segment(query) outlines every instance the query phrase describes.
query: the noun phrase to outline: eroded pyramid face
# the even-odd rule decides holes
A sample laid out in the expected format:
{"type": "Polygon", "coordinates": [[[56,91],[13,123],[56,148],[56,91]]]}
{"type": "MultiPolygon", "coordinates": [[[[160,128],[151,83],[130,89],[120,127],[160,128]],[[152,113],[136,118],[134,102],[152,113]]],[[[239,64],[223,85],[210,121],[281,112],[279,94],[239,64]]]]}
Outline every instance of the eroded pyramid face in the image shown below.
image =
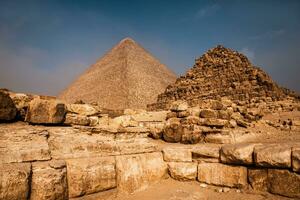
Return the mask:
{"type": "Polygon", "coordinates": [[[210,99],[217,100],[223,97],[239,101],[246,101],[251,99],[270,98],[274,100],[279,100],[289,95],[289,91],[278,86],[264,71],[257,67],[254,67],[247,58],[247,57],[242,54],[227,48],[218,45],[217,47],[209,50],[206,53],[196,60],[195,64],[185,75],[178,78],[174,84],[168,86],[164,93],[159,95],[157,103],[150,106],[154,109],[167,109],[170,103],[176,100],[185,100],[191,105],[196,105],[201,101],[210,99]]]}
{"type": "Polygon", "coordinates": [[[142,108],[146,108],[147,104],[153,103],[157,100],[157,95],[163,92],[168,85],[174,83],[176,75],[164,65],[162,64],[148,52],[130,38],[126,38],[114,47],[93,65],[59,95],[59,98],[71,103],[81,100],[87,103],[92,103],[96,102],[100,107],[111,109],[142,108]]]}

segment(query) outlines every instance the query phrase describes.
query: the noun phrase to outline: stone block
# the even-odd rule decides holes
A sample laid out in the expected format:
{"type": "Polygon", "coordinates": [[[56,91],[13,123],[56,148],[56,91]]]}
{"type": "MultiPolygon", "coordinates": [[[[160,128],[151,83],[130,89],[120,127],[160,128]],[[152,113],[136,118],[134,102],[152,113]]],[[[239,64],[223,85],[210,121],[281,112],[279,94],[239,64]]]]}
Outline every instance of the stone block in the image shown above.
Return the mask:
{"type": "Polygon", "coordinates": [[[188,103],[185,101],[180,100],[172,102],[171,107],[170,105],[170,110],[175,112],[184,111],[188,109],[188,103]]]}
{"type": "Polygon", "coordinates": [[[66,105],[68,112],[78,114],[84,116],[90,116],[98,114],[99,112],[96,108],[91,105],[87,104],[68,104],[66,105]]]}
{"type": "Polygon", "coordinates": [[[89,117],[81,115],[69,113],[67,113],[65,117],[65,119],[64,124],[69,125],[79,125],[86,126],[90,124],[90,120],[89,117]]]}
{"type": "Polygon", "coordinates": [[[292,150],[292,167],[294,172],[296,172],[300,173],[300,147],[293,147],[292,150]]]}
{"type": "Polygon", "coordinates": [[[35,98],[30,102],[28,110],[25,119],[25,121],[36,124],[58,124],[63,122],[64,120],[66,111],[65,104],[57,100],[51,99],[46,100],[48,99],[35,98]]]}
{"type": "Polygon", "coordinates": [[[200,117],[205,118],[217,118],[217,116],[218,116],[216,111],[214,110],[208,109],[204,109],[200,111],[200,117]]]}
{"type": "Polygon", "coordinates": [[[164,161],[169,162],[192,162],[192,156],[191,149],[179,147],[168,147],[163,149],[163,155],[164,161]]]}
{"type": "Polygon", "coordinates": [[[115,157],[95,157],[93,158],[73,159],[67,160],[67,171],[69,194],[69,198],[95,193],[117,187],[116,186],[116,178],[115,157]]]}
{"type": "Polygon", "coordinates": [[[67,200],[68,198],[67,174],[66,166],[64,161],[51,160],[46,162],[36,162],[32,164],[32,172],[31,191],[30,200],[67,200]]]}
{"type": "Polygon", "coordinates": [[[222,146],[222,147],[220,151],[220,158],[222,163],[235,164],[240,164],[249,165],[253,164],[253,151],[254,147],[258,144],[245,143],[241,143],[243,144],[236,144],[226,145],[222,146]]]}
{"type": "Polygon", "coordinates": [[[168,167],[170,175],[170,176],[176,180],[182,181],[195,180],[197,176],[197,163],[189,162],[191,163],[177,162],[170,162],[169,164],[168,162],[168,167]]]}
{"type": "Polygon", "coordinates": [[[268,191],[271,193],[289,197],[294,198],[300,198],[300,175],[289,171],[289,170],[269,169],[268,172],[268,178],[269,186],[268,191]]]}
{"type": "Polygon", "coordinates": [[[208,144],[200,144],[202,145],[198,145],[194,147],[193,146],[192,153],[192,157],[193,159],[210,158],[214,158],[219,159],[219,157],[220,145],[208,144]]]}
{"type": "Polygon", "coordinates": [[[258,146],[254,148],[254,159],[255,163],[257,166],[268,167],[290,168],[291,168],[291,146],[283,144],[270,144],[268,145],[258,146]]]}
{"type": "Polygon", "coordinates": [[[29,183],[31,168],[31,164],[29,163],[16,163],[12,164],[0,164],[0,199],[3,200],[27,200],[29,196],[29,183]]]}
{"type": "Polygon", "coordinates": [[[13,101],[9,95],[9,94],[6,93],[2,91],[0,91],[0,121],[9,121],[15,119],[17,113],[17,109],[13,101]]]}
{"type": "Polygon", "coordinates": [[[180,142],[182,137],[183,129],[182,125],[180,123],[180,119],[176,118],[171,118],[167,120],[164,130],[163,135],[164,140],[168,142],[180,142]]]}
{"type": "Polygon", "coordinates": [[[158,152],[154,153],[139,154],[122,156],[117,156],[116,160],[117,180],[117,186],[120,191],[127,193],[131,193],[142,190],[148,187],[152,183],[154,183],[162,179],[166,176],[167,172],[167,166],[162,157],[162,153],[158,152]]]}
{"type": "Polygon", "coordinates": [[[248,168],[248,180],[252,188],[257,191],[266,191],[268,190],[267,185],[268,187],[268,169],[254,169],[250,168],[249,170],[248,168]]]}
{"type": "Polygon", "coordinates": [[[158,111],[156,112],[146,112],[138,114],[133,115],[131,116],[133,120],[137,121],[138,122],[165,122],[167,117],[167,111],[158,111]]]}
{"type": "Polygon", "coordinates": [[[246,187],[247,185],[247,169],[246,167],[238,166],[231,166],[218,163],[200,163],[198,166],[198,181],[203,182],[209,184],[222,186],[239,188],[246,187]]]}

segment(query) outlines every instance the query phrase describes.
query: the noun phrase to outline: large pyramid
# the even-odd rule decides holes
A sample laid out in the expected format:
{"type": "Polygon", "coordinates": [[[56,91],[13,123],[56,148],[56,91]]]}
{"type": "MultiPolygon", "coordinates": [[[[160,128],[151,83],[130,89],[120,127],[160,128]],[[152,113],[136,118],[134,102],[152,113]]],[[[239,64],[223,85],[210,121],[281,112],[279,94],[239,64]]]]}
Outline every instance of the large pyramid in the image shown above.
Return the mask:
{"type": "Polygon", "coordinates": [[[176,79],[176,75],[164,65],[162,64],[136,42],[129,38],[125,38],[88,69],[76,80],[59,95],[59,98],[71,103],[81,100],[87,103],[92,103],[96,102],[101,107],[109,109],[141,108],[146,108],[147,104],[155,102],[158,94],[162,93],[169,84],[173,83],[176,79]]]}
{"type": "Polygon", "coordinates": [[[185,100],[191,105],[196,105],[201,101],[211,99],[218,100],[223,97],[233,100],[244,101],[256,99],[260,100],[270,98],[275,101],[280,100],[288,96],[296,96],[293,92],[287,89],[279,87],[264,71],[257,67],[253,66],[247,58],[247,57],[242,54],[219,45],[216,47],[207,51],[206,53],[196,60],[194,66],[184,75],[178,78],[175,83],[170,85],[166,88],[165,92],[159,95],[156,103],[148,106],[149,109],[167,109],[174,100],[185,100]]]}

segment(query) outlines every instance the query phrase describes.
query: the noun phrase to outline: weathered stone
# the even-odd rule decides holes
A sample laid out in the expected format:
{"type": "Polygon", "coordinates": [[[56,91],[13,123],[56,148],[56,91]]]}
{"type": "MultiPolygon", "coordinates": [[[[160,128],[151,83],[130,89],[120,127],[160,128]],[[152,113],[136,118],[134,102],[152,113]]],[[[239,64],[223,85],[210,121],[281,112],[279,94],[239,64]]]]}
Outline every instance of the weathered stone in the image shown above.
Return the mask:
{"type": "Polygon", "coordinates": [[[260,146],[254,148],[254,159],[256,166],[271,167],[290,168],[291,166],[291,148],[289,145],[279,144],[272,144],[268,145],[260,146]]]}
{"type": "Polygon", "coordinates": [[[293,147],[292,150],[292,167],[294,172],[296,172],[300,173],[300,147],[293,147]]]}
{"type": "Polygon", "coordinates": [[[16,106],[15,105],[13,101],[8,94],[2,91],[0,91],[0,121],[9,121],[15,119],[17,112],[16,106]]]}
{"type": "Polygon", "coordinates": [[[205,119],[205,120],[201,122],[201,126],[202,125],[213,127],[216,127],[221,128],[228,124],[228,121],[227,120],[219,119],[212,118],[209,118],[205,119]]]}
{"type": "Polygon", "coordinates": [[[250,169],[252,168],[248,169],[248,180],[251,186],[254,190],[261,191],[267,191],[268,181],[268,169],[250,169]]]}
{"type": "Polygon", "coordinates": [[[160,180],[166,176],[167,172],[167,166],[164,162],[162,157],[162,153],[157,152],[155,153],[139,154],[133,155],[121,156],[117,156],[116,160],[117,180],[117,186],[119,190],[128,193],[132,193],[136,191],[145,189],[149,185],[160,180]]]}
{"type": "Polygon", "coordinates": [[[65,110],[65,105],[61,102],[52,99],[48,100],[45,99],[35,98],[30,103],[25,119],[25,121],[32,123],[41,124],[55,124],[62,123],[64,120],[66,109],[65,110]]]}
{"type": "Polygon", "coordinates": [[[168,112],[167,115],[166,119],[175,118],[177,117],[177,113],[175,112],[168,112]]]}
{"type": "Polygon", "coordinates": [[[150,137],[154,138],[155,139],[161,139],[162,137],[165,124],[163,123],[151,123],[146,126],[149,128],[150,133],[150,137]]]}
{"type": "Polygon", "coordinates": [[[204,158],[215,158],[219,159],[219,155],[220,147],[219,145],[204,144],[202,145],[198,145],[192,149],[192,159],[199,160],[203,159],[204,158]]]}
{"type": "Polygon", "coordinates": [[[268,191],[272,193],[293,198],[300,198],[300,175],[294,173],[287,170],[272,169],[268,169],[268,178],[269,186],[268,191]]]}
{"type": "Polygon", "coordinates": [[[30,163],[16,163],[12,164],[0,164],[0,199],[3,200],[27,200],[29,196],[29,181],[30,177],[31,165],[30,163]]]}
{"type": "Polygon", "coordinates": [[[17,109],[17,119],[23,121],[25,118],[27,110],[29,106],[30,101],[34,98],[34,95],[29,95],[21,93],[11,93],[9,94],[13,101],[17,109]]]}
{"type": "Polygon", "coordinates": [[[156,112],[144,112],[139,114],[131,115],[132,119],[138,122],[162,122],[166,121],[167,115],[167,111],[160,111],[156,112]]]}
{"type": "Polygon", "coordinates": [[[68,199],[67,173],[64,161],[57,161],[53,160],[48,162],[37,162],[32,164],[32,172],[31,191],[30,200],[63,200],[68,199]]]}
{"type": "Polygon", "coordinates": [[[180,101],[182,100],[178,101],[172,102],[172,104],[170,108],[171,111],[179,112],[180,111],[184,111],[188,109],[188,103],[185,101],[180,101]]]}
{"type": "Polygon", "coordinates": [[[243,144],[226,145],[222,146],[222,147],[220,151],[220,158],[223,163],[236,164],[242,164],[249,165],[253,164],[253,150],[256,144],[250,144],[245,143],[243,144]]]}
{"type": "Polygon", "coordinates": [[[186,125],[182,127],[184,128],[183,129],[182,134],[181,143],[188,144],[194,144],[199,143],[199,142],[204,140],[204,135],[203,135],[201,130],[198,129],[196,125],[186,125]]]}
{"type": "Polygon", "coordinates": [[[69,112],[85,116],[90,116],[98,114],[99,111],[94,107],[92,105],[86,104],[67,104],[67,108],[68,112],[69,112]]]}
{"type": "Polygon", "coordinates": [[[224,134],[219,133],[215,134],[207,134],[205,138],[205,142],[210,143],[225,144],[229,144],[234,143],[234,138],[233,136],[229,134],[224,134]]]}
{"type": "Polygon", "coordinates": [[[89,125],[90,122],[89,117],[81,115],[69,113],[67,113],[65,117],[65,119],[64,124],[69,125],[80,125],[84,126],[89,125]]]}
{"type": "Polygon", "coordinates": [[[88,117],[89,119],[89,126],[97,126],[99,124],[99,120],[98,116],[92,116],[88,117]]]}
{"type": "Polygon", "coordinates": [[[170,162],[169,164],[168,162],[168,167],[170,175],[170,176],[176,180],[182,181],[195,180],[197,176],[197,163],[190,163],[174,162],[170,162]]]}
{"type": "Polygon", "coordinates": [[[200,118],[196,116],[188,116],[188,117],[181,119],[180,122],[182,125],[189,125],[193,124],[195,125],[200,124],[200,118]]]}
{"type": "Polygon", "coordinates": [[[191,114],[186,110],[184,111],[177,112],[177,117],[179,118],[183,118],[188,116],[191,114]]]}
{"type": "Polygon", "coordinates": [[[205,118],[216,118],[217,116],[217,112],[213,110],[209,109],[203,109],[205,110],[201,110],[200,113],[200,117],[205,118]]]}
{"type": "Polygon", "coordinates": [[[227,110],[218,110],[217,115],[218,118],[223,119],[230,120],[231,115],[230,114],[227,110]]]}
{"type": "Polygon", "coordinates": [[[198,179],[200,182],[204,182],[208,184],[218,185],[223,186],[231,187],[235,187],[239,188],[247,186],[247,169],[246,167],[236,166],[230,166],[222,164],[216,163],[200,163],[198,166],[198,179]]]}
{"type": "Polygon", "coordinates": [[[86,194],[90,194],[102,191],[116,187],[116,178],[115,157],[96,157],[92,158],[75,159],[67,160],[67,173],[68,179],[69,197],[76,197],[81,196],[86,194]]]}
{"type": "Polygon", "coordinates": [[[48,140],[52,158],[57,159],[81,158],[88,157],[93,157],[115,155],[119,155],[139,153],[152,152],[157,150],[157,145],[152,142],[150,138],[143,138],[119,139],[115,139],[115,133],[102,133],[92,134],[89,132],[86,133],[80,130],[75,129],[70,127],[58,128],[54,127],[50,129],[49,128],[50,136],[48,140]]]}
{"type": "Polygon", "coordinates": [[[11,124],[5,125],[3,124],[0,128],[0,163],[24,162],[28,161],[43,160],[47,160],[51,159],[48,145],[47,140],[48,132],[41,128],[22,124],[11,124]]]}
{"type": "Polygon", "coordinates": [[[171,118],[167,120],[166,125],[164,129],[163,136],[164,140],[168,142],[180,142],[181,140],[183,129],[182,125],[180,124],[180,120],[177,118],[171,118]]]}
{"type": "Polygon", "coordinates": [[[169,162],[191,162],[192,160],[192,156],[191,149],[179,147],[167,147],[163,149],[163,155],[164,161],[169,162]]]}

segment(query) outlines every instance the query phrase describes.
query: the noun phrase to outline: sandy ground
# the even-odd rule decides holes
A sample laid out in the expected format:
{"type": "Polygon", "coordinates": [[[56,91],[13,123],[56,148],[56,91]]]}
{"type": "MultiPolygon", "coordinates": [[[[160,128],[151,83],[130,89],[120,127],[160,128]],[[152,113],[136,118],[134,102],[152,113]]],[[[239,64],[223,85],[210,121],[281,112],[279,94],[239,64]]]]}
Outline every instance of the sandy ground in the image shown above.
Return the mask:
{"type": "Polygon", "coordinates": [[[225,200],[285,200],[292,199],[267,193],[254,194],[253,191],[247,191],[232,189],[226,192],[218,192],[218,190],[223,189],[220,187],[208,186],[205,188],[201,187],[199,182],[194,181],[188,182],[182,182],[173,180],[169,178],[158,183],[152,185],[143,191],[136,192],[133,194],[124,194],[120,193],[119,194],[117,190],[113,190],[91,195],[88,195],[80,198],[76,198],[76,200],[216,200],[220,199],[225,200]]]}

